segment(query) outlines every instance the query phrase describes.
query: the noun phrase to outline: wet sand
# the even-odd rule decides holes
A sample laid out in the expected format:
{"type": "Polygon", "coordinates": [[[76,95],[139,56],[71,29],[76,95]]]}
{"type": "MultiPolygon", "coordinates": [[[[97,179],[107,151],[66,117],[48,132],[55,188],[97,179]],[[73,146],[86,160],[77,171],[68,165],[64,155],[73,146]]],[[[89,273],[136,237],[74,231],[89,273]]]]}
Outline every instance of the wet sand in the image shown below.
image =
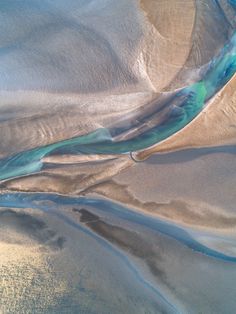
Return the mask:
{"type": "Polygon", "coordinates": [[[3,2],[0,12],[0,68],[0,214],[0,313],[76,313],[102,314],[225,313],[234,314],[236,306],[236,214],[235,210],[236,162],[236,91],[234,34],[236,27],[236,9],[233,1],[189,0],[139,0],[58,1],[54,3],[46,1],[3,2]]]}

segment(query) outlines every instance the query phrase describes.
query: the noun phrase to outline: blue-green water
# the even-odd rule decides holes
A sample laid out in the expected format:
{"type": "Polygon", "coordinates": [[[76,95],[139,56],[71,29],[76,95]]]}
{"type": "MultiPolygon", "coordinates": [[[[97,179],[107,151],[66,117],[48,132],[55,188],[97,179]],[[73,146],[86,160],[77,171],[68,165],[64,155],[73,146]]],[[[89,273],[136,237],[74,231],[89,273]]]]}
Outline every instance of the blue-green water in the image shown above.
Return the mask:
{"type": "Polygon", "coordinates": [[[148,130],[128,140],[114,141],[111,135],[112,129],[101,128],[89,134],[62,141],[49,145],[22,152],[4,159],[0,160],[0,179],[2,180],[33,173],[41,170],[43,166],[42,158],[56,151],[65,153],[73,151],[73,153],[82,154],[119,154],[131,152],[144,149],[161,141],[172,135],[184,127],[197,116],[209,99],[215,95],[232,77],[236,71],[236,33],[234,33],[229,43],[225,46],[217,57],[210,63],[201,80],[179,91],[173,98],[181,100],[178,106],[172,106],[172,103],[169,104],[169,110],[166,115],[164,121],[148,130]]]}

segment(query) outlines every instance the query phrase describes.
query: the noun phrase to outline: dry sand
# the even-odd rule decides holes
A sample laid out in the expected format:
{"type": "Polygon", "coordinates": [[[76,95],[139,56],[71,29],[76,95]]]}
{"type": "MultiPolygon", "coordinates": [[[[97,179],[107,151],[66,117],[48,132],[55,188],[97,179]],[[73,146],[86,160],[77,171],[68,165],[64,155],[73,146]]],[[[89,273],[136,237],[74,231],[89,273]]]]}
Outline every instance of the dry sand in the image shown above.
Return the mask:
{"type": "Polygon", "coordinates": [[[189,1],[177,0],[166,1],[166,0],[157,1],[153,0],[149,1],[145,0],[141,0],[141,7],[144,11],[150,24],[148,27],[148,32],[144,40],[144,46],[141,54],[147,74],[152,84],[156,91],[160,91],[167,87],[177,75],[184,65],[189,55],[192,45],[192,34],[195,30],[194,27],[196,10],[195,12],[195,2],[192,0],[189,1]],[[185,13],[183,15],[183,9],[185,13]]]}

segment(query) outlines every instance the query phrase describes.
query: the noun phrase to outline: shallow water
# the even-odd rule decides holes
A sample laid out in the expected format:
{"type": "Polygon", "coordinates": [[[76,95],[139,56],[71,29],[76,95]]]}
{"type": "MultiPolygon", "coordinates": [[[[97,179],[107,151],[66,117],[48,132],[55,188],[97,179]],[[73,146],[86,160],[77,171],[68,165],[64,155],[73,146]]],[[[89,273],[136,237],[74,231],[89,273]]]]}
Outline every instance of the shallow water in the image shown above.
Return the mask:
{"type": "MultiPolygon", "coordinates": [[[[236,4],[234,0],[205,1],[189,0],[186,27],[192,28],[192,35],[185,34],[184,26],[175,33],[177,27],[183,24],[179,15],[181,1],[159,1],[158,8],[169,22],[168,27],[171,36],[176,33],[176,42],[186,55],[178,59],[177,52],[170,51],[170,65],[164,59],[155,63],[157,75],[165,76],[169,66],[170,78],[162,85],[153,81],[149,71],[153,70],[148,61],[161,56],[172,47],[162,33],[161,22],[151,24],[153,17],[142,10],[138,1],[113,0],[79,1],[36,1],[0,2],[0,23],[2,31],[0,37],[0,237],[0,313],[7,313],[230,313],[235,313],[236,239],[235,186],[236,182],[235,145],[233,139],[228,146],[221,139],[212,147],[199,148],[179,147],[179,151],[154,155],[141,162],[136,162],[131,154],[159,143],[181,130],[188,133],[188,124],[201,114],[208,115],[208,104],[213,108],[217,99],[226,99],[234,113],[235,93],[224,94],[225,88],[236,75],[236,4]]],[[[231,117],[230,128],[235,127],[235,121],[231,117]]],[[[221,113],[227,116],[222,106],[221,113]]],[[[153,2],[153,13],[157,4],[153,2]]]]}

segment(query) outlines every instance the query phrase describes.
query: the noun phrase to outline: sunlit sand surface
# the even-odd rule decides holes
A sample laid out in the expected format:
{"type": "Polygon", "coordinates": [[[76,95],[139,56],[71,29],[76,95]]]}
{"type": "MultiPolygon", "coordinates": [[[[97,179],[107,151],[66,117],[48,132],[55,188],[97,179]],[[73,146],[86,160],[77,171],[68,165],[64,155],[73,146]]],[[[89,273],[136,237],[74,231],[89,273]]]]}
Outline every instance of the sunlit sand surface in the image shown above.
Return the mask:
{"type": "Polygon", "coordinates": [[[151,314],[164,313],[208,314],[236,313],[236,214],[235,210],[236,194],[236,2],[232,0],[131,0],[7,1],[0,2],[0,278],[0,313],[28,313],[151,314]]]}
{"type": "Polygon", "coordinates": [[[227,85],[208,105],[199,115],[195,120],[179,132],[161,143],[149,148],[144,151],[138,152],[133,154],[134,158],[138,159],[142,159],[146,158],[154,153],[159,153],[190,148],[213,147],[225,145],[236,145],[235,129],[236,125],[235,123],[236,117],[236,77],[234,77],[227,85]]]}

